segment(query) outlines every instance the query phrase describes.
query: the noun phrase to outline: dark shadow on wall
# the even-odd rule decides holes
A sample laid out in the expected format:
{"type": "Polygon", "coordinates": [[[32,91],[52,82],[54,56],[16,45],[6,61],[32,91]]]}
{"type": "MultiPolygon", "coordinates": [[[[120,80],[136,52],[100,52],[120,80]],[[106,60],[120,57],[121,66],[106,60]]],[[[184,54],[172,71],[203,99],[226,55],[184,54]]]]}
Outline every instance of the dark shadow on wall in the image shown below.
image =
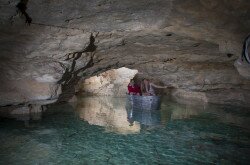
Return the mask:
{"type": "Polygon", "coordinates": [[[62,92],[60,96],[59,97],[58,102],[66,101],[75,95],[75,85],[77,85],[77,84],[82,77],[77,75],[81,72],[82,72],[88,68],[92,67],[94,65],[93,60],[94,55],[97,48],[97,47],[95,44],[95,38],[98,34],[94,37],[92,33],[91,34],[89,40],[89,44],[83,51],[71,53],[66,55],[67,56],[65,60],[68,61],[68,60],[72,60],[72,63],[71,68],[66,68],[65,72],[62,77],[61,80],[57,81],[59,82],[57,83],[62,85],[62,92]],[[81,55],[85,53],[89,56],[90,56],[90,59],[86,66],[77,70],[75,70],[76,63],[77,61],[81,56],[81,55]]]}
{"type": "Polygon", "coordinates": [[[29,26],[31,24],[32,20],[32,19],[28,14],[26,11],[27,10],[27,6],[28,0],[22,0],[15,6],[17,7],[19,12],[21,12],[21,14],[25,16],[26,19],[25,24],[26,22],[29,26]]]}

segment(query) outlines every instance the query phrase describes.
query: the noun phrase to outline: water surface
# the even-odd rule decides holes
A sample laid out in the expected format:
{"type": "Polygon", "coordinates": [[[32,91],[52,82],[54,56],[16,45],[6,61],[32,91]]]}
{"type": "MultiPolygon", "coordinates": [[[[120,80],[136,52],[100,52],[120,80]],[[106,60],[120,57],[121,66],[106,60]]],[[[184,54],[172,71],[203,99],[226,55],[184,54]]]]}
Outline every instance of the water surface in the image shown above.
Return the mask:
{"type": "Polygon", "coordinates": [[[223,105],[186,104],[182,104],[166,99],[162,99],[161,110],[156,111],[142,110],[132,110],[125,98],[99,97],[81,97],[75,105],[66,104],[62,104],[49,107],[46,111],[41,114],[42,118],[18,117],[18,120],[1,118],[0,123],[0,164],[112,164],[202,164],[249,164],[250,158],[250,112],[247,108],[243,108],[223,105]]]}

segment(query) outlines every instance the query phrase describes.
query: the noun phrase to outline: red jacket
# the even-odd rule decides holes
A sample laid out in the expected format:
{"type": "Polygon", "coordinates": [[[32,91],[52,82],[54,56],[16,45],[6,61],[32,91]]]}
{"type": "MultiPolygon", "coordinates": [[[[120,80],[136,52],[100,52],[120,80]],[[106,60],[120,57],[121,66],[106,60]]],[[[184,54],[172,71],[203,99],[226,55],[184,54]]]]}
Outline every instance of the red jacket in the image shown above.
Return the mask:
{"type": "Polygon", "coordinates": [[[140,95],[141,91],[141,90],[139,86],[135,84],[134,86],[133,86],[129,84],[128,87],[128,94],[133,93],[135,95],[139,93],[140,95]]]}

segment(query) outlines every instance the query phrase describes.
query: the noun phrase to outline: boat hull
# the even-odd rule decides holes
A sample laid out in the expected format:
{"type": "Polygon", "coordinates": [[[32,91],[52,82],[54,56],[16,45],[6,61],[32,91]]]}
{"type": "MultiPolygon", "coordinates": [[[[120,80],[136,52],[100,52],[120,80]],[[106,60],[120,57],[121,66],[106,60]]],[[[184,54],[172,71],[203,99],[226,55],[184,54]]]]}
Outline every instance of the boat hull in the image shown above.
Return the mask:
{"type": "Polygon", "coordinates": [[[127,97],[132,107],[132,109],[149,110],[158,110],[160,109],[160,105],[161,101],[160,96],[145,96],[131,95],[127,95],[127,97]]]}

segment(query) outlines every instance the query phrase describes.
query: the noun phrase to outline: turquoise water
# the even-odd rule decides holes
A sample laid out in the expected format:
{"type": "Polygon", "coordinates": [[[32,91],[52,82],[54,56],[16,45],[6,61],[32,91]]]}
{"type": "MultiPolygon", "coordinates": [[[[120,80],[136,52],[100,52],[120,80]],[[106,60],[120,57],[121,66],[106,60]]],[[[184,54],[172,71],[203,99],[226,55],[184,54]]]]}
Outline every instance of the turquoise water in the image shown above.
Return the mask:
{"type": "Polygon", "coordinates": [[[97,164],[158,164],[249,164],[250,158],[250,109],[230,106],[195,104],[194,105],[180,104],[166,99],[162,101],[161,110],[157,111],[132,111],[126,102],[126,98],[96,97],[84,97],[79,99],[77,104],[62,104],[50,107],[44,112],[35,116],[42,116],[33,118],[19,116],[18,120],[12,119],[1,118],[0,123],[0,164],[97,164]]]}

